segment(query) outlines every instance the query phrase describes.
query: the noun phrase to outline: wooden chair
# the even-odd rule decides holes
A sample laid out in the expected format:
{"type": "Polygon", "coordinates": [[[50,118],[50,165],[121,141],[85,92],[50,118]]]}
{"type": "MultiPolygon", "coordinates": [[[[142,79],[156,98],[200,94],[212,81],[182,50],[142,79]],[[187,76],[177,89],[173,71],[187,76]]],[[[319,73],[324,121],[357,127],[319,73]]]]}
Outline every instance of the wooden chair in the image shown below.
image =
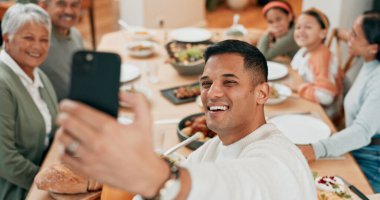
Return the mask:
{"type": "Polygon", "coordinates": [[[347,57],[345,61],[343,61],[343,58],[342,45],[347,43],[348,39],[348,33],[343,33],[336,28],[335,27],[332,31],[332,32],[326,43],[327,47],[331,48],[332,44],[335,39],[336,43],[335,42],[336,49],[336,53],[338,60],[338,64],[341,68],[343,72],[344,76],[351,67],[355,58],[356,57],[350,54],[347,57]]]}
{"type": "Polygon", "coordinates": [[[82,4],[81,7],[82,11],[84,11],[88,13],[88,16],[90,24],[91,38],[92,46],[95,51],[96,47],[96,33],[95,24],[94,7],[94,0],[82,0],[82,4]]]}
{"type": "Polygon", "coordinates": [[[343,98],[348,91],[349,89],[349,85],[348,80],[346,77],[347,72],[350,70],[353,64],[356,57],[354,55],[348,54],[345,59],[344,61],[343,56],[343,52],[342,47],[347,44],[348,39],[349,35],[348,32],[345,32],[336,28],[334,28],[331,34],[328,39],[326,44],[331,50],[333,42],[335,41],[335,52],[338,60],[338,64],[341,69],[342,69],[343,83],[343,91],[341,95],[338,99],[341,103],[338,114],[332,118],[333,123],[334,123],[337,128],[337,130],[342,130],[345,126],[344,111],[343,102],[343,98]]]}

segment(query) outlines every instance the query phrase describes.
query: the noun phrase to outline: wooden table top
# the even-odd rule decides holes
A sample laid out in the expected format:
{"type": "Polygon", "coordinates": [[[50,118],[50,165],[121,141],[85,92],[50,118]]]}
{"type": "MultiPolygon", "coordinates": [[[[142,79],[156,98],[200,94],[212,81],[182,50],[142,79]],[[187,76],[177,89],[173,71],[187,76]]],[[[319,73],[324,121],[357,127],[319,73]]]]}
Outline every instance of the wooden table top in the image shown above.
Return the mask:
{"type": "MultiPolygon", "coordinates": [[[[174,105],[166,99],[160,94],[160,90],[184,84],[192,83],[197,81],[198,76],[180,76],[171,65],[166,63],[167,55],[164,48],[161,44],[156,55],[145,59],[136,59],[128,56],[125,46],[129,39],[127,31],[117,31],[119,32],[110,33],[103,36],[98,48],[99,51],[108,51],[117,53],[122,57],[123,61],[138,66],[143,72],[143,68],[155,64],[159,64],[159,82],[154,84],[148,81],[144,73],[134,83],[144,87],[151,95],[152,109],[152,113],[154,120],[175,119],[180,119],[184,117],[199,112],[203,111],[195,102],[179,105],[174,105]]],[[[365,194],[373,194],[373,191],[364,175],[358,165],[350,154],[345,154],[343,159],[329,160],[319,160],[310,164],[311,170],[321,175],[339,175],[355,186],[365,194]]],[[[283,113],[289,113],[310,112],[321,119],[328,124],[332,131],[336,131],[335,127],[329,119],[320,105],[296,97],[287,99],[284,103],[275,105],[269,105],[265,107],[265,112],[268,116],[283,113]]],[[[160,137],[155,137],[155,140],[162,139],[162,148],[169,148],[179,142],[176,133],[176,124],[167,124],[165,125],[155,125],[154,131],[156,136],[161,135],[160,137]]],[[[41,168],[47,167],[55,163],[60,162],[58,158],[60,149],[56,141],[55,141],[41,168]]],[[[50,199],[46,191],[39,190],[33,184],[27,198],[31,200],[40,199],[50,199]]],[[[278,81],[283,83],[296,84],[297,76],[295,72],[290,69],[288,76],[278,81]]],[[[186,148],[182,148],[179,152],[187,156],[192,151],[186,148]]],[[[157,38],[158,43],[162,35],[162,31],[158,31],[157,38]]],[[[380,199],[379,196],[373,195],[372,199],[380,199]]],[[[260,31],[251,30],[252,35],[260,31]]],[[[213,32],[222,30],[213,29],[213,32]]]]}

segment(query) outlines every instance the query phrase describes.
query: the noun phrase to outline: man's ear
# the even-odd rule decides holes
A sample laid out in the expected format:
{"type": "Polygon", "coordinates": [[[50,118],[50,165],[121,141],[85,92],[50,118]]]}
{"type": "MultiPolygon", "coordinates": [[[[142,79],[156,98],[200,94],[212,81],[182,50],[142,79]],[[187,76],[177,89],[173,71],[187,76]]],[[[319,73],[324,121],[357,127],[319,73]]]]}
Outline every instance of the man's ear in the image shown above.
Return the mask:
{"type": "Polygon", "coordinates": [[[268,83],[266,82],[259,84],[256,88],[256,100],[257,104],[263,104],[261,105],[265,104],[269,97],[270,87],[268,83]]]}
{"type": "Polygon", "coordinates": [[[2,38],[3,36],[3,45],[5,50],[7,50],[8,44],[9,46],[10,38],[8,33],[4,34],[3,34],[2,38]]]}

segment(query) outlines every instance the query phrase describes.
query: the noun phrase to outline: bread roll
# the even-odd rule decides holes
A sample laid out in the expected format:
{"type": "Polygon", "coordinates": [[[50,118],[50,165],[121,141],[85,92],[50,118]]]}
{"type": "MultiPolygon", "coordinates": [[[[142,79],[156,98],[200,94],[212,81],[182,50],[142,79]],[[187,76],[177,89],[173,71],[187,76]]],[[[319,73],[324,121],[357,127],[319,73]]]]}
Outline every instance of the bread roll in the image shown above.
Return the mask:
{"type": "MultiPolygon", "coordinates": [[[[68,167],[63,164],[56,164],[42,170],[37,174],[35,178],[35,182],[39,190],[45,190],[56,193],[64,194],[68,194],[87,193],[88,183],[88,178],[85,176],[75,172],[68,167]]],[[[91,187],[92,190],[97,190],[101,189],[102,185],[98,183],[96,187],[91,187]]]]}

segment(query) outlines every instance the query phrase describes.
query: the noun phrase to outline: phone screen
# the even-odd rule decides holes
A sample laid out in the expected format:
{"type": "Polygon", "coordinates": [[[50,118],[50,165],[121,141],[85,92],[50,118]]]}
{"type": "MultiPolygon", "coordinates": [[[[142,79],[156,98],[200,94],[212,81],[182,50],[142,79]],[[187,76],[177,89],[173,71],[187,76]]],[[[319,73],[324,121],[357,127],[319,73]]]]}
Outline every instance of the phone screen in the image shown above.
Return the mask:
{"type": "Polygon", "coordinates": [[[120,56],[114,53],[87,51],[78,51],[73,55],[71,73],[71,80],[69,98],[75,100],[80,101],[115,117],[117,117],[119,105],[118,96],[120,81],[120,71],[121,61],[120,56]]]}

